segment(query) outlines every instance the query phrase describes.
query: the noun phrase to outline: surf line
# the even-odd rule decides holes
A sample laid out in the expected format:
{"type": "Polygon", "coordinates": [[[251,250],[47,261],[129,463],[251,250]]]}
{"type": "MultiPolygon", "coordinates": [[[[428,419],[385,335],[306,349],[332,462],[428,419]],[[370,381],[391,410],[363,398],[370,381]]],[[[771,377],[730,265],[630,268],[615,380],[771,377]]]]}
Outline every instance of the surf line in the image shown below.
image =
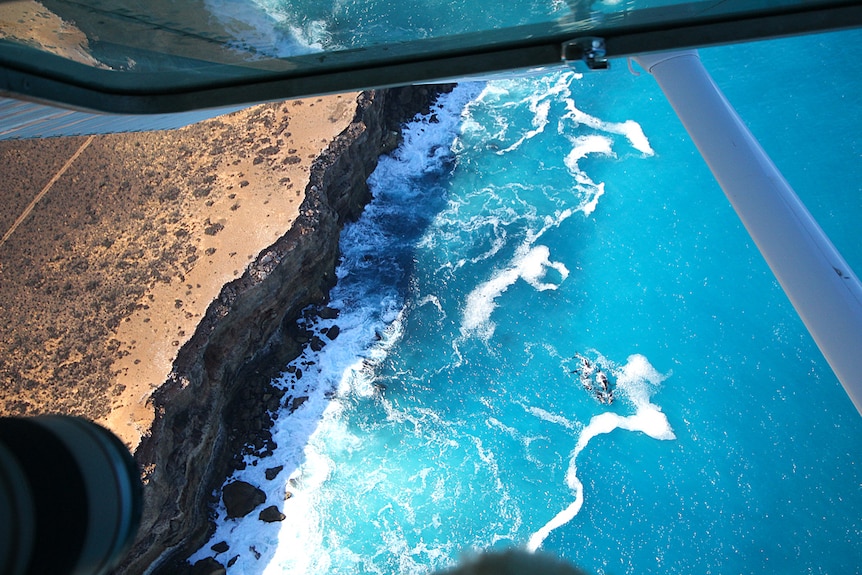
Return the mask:
{"type": "Polygon", "coordinates": [[[655,404],[643,400],[637,402],[637,412],[629,416],[622,416],[612,412],[605,412],[593,417],[579,435],[576,445],[571,455],[566,477],[567,486],[575,493],[575,499],[571,504],[560,512],[530,537],[526,547],[529,552],[534,552],[540,547],[551,532],[572,520],[579,512],[584,502],[583,485],[577,475],[576,458],[594,437],[611,432],[618,428],[630,431],[640,431],[655,439],[664,440],[671,440],[676,438],[665,415],[655,404]]]}

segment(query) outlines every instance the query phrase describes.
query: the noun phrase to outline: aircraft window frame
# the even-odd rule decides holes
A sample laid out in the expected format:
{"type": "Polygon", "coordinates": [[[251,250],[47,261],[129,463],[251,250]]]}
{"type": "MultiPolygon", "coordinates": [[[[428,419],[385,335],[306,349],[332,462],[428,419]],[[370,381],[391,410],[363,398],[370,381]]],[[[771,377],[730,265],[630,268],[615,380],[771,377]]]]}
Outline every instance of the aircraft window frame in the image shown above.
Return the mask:
{"type": "Polygon", "coordinates": [[[126,114],[169,113],[315,95],[438,81],[562,65],[568,60],[578,61],[587,55],[578,52],[579,42],[566,53],[563,46],[574,39],[598,37],[603,41],[601,58],[621,58],[652,52],[720,45],[811,33],[862,27],[862,6],[851,0],[825,0],[789,1],[774,7],[764,0],[718,0],[619,12],[597,20],[556,22],[429,39],[237,64],[224,64],[189,59],[186,66],[173,71],[140,72],[104,70],[65,59],[22,44],[0,40],[0,95],[91,111],[126,114]]]}

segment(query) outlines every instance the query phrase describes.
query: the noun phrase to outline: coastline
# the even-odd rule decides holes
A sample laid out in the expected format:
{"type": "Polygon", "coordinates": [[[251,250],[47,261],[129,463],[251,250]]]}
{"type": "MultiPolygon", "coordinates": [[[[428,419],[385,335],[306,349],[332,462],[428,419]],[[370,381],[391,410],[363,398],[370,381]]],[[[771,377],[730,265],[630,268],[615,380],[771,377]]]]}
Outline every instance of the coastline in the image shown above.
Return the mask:
{"type": "Polygon", "coordinates": [[[314,160],[305,196],[294,225],[274,244],[262,252],[241,277],[226,285],[209,308],[191,340],[181,349],[169,380],[153,395],[157,416],[150,436],[145,439],[135,454],[145,473],[145,495],[150,495],[136,544],[120,571],[126,573],[176,574],[192,570],[186,559],[201,546],[215,527],[209,514],[224,482],[249,445],[265,455],[269,450],[271,422],[266,411],[279,403],[283,395],[269,382],[287,362],[298,356],[305,344],[313,345],[295,329],[297,319],[304,313],[326,313],[328,294],[335,281],[340,231],[345,223],[358,217],[371,197],[366,183],[380,156],[398,147],[402,124],[419,112],[427,112],[437,95],[452,85],[398,88],[360,93],[353,122],[314,160]]]}
{"type": "Polygon", "coordinates": [[[3,238],[0,248],[2,348],[0,415],[28,415],[51,410],[90,417],[114,431],[134,452],[152,420],[151,392],[167,380],[173,361],[224,284],[239,276],[257,254],[278,239],[296,221],[313,160],[353,119],[356,93],[329,97],[261,105],[173,131],[3,142],[0,146],[0,170],[7,178],[7,202],[0,216],[3,238]]]}
{"type": "MultiPolygon", "coordinates": [[[[239,134],[248,134],[239,142],[253,146],[244,152],[216,146],[208,152],[219,157],[218,163],[203,180],[215,179],[209,186],[231,192],[209,200],[217,215],[207,217],[202,223],[203,229],[193,231],[199,238],[197,253],[203,252],[180,280],[156,284],[144,297],[146,309],[140,306],[120,324],[116,332],[120,356],[111,366],[123,391],[115,398],[109,415],[101,421],[135,450],[152,420],[152,405],[141,406],[140,398],[147,398],[166,381],[179,348],[190,339],[196,326],[224,285],[241,275],[255,257],[296,223],[314,159],[352,122],[357,93],[329,97],[287,102],[279,106],[265,106],[249,112],[233,114],[216,119],[222,129],[239,134]],[[269,137],[247,127],[252,124],[258,125],[269,137]]],[[[200,196],[207,188],[198,188],[191,193],[200,196]]]]}
{"type": "Polygon", "coordinates": [[[0,216],[5,240],[0,247],[3,345],[1,415],[31,415],[50,412],[83,415],[109,426],[133,449],[145,481],[145,512],[138,538],[118,573],[175,573],[189,567],[184,559],[203,542],[209,529],[208,506],[244,445],[267,446],[266,405],[281,398],[267,392],[274,365],[284,365],[301,350],[301,338],[291,336],[289,327],[308,304],[324,305],[334,277],[340,226],[359,215],[370,197],[365,182],[380,155],[396,147],[401,123],[428,106],[439,91],[435,86],[380,91],[349,95],[267,104],[169,132],[9,142],[0,144],[0,169],[7,175],[8,201],[0,216]]]}

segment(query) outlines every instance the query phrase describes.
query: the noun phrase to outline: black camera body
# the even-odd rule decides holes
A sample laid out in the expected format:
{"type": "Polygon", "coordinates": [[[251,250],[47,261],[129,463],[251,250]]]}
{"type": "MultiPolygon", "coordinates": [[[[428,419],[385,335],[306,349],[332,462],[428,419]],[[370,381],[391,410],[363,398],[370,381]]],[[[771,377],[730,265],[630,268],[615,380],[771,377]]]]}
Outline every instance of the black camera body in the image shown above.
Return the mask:
{"type": "Polygon", "coordinates": [[[107,430],[83,418],[64,416],[42,416],[31,418],[0,418],[0,575],[67,574],[93,575],[106,573],[122,559],[135,537],[142,513],[142,490],[139,471],[131,455],[119,439],[107,430]]]}

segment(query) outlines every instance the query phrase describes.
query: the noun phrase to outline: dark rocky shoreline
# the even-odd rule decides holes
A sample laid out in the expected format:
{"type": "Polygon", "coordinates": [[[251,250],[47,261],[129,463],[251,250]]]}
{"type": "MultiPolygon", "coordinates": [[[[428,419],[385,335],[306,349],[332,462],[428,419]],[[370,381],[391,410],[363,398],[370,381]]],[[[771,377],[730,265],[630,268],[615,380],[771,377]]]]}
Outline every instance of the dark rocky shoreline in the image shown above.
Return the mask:
{"type": "Polygon", "coordinates": [[[452,86],[419,86],[367,92],[360,95],[354,120],[314,162],[299,217],[289,231],[256,258],[241,277],[225,286],[209,308],[191,339],[180,349],[170,379],[152,396],[157,414],[150,435],[145,437],[134,456],[143,470],[145,507],[139,535],[118,573],[174,574],[192,571],[185,559],[204,543],[214,528],[211,513],[218,491],[227,476],[241,463],[237,455],[247,446],[264,455],[271,449],[270,419],[267,413],[280,405],[283,393],[269,384],[272,378],[309,343],[294,327],[304,309],[323,311],[335,279],[340,231],[344,224],[357,218],[371,197],[365,181],[376,166],[377,158],[397,147],[402,124],[419,112],[427,112],[435,97],[452,86]]]}

